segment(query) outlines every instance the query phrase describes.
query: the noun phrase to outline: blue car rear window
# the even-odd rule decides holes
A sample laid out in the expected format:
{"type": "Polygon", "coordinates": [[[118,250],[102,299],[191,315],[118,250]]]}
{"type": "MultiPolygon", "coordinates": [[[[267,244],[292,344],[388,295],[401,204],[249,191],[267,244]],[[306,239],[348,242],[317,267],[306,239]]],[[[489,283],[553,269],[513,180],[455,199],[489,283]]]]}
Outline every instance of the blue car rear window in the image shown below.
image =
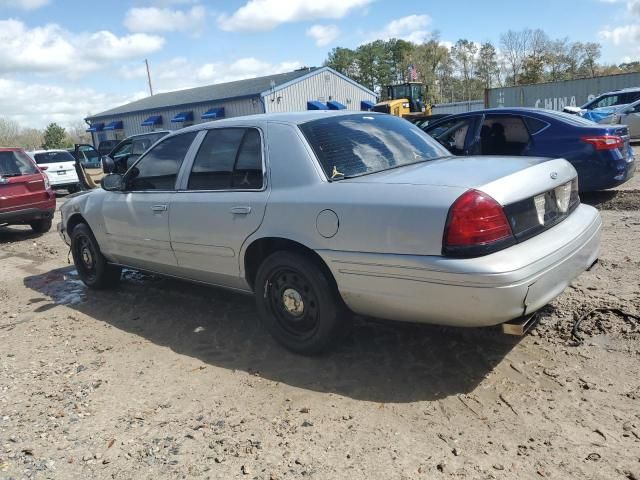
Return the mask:
{"type": "Polygon", "coordinates": [[[559,112],[551,110],[544,110],[543,113],[551,117],[555,117],[556,119],[561,120],[574,126],[581,126],[592,127],[594,126],[594,122],[581,117],[577,115],[574,115],[562,112],[559,112]]]}
{"type": "Polygon", "coordinates": [[[388,115],[354,114],[355,115],[333,116],[311,121],[300,125],[301,130],[311,146],[328,178],[334,180],[377,172],[414,163],[433,160],[451,154],[426,134],[406,120],[388,115]]]}

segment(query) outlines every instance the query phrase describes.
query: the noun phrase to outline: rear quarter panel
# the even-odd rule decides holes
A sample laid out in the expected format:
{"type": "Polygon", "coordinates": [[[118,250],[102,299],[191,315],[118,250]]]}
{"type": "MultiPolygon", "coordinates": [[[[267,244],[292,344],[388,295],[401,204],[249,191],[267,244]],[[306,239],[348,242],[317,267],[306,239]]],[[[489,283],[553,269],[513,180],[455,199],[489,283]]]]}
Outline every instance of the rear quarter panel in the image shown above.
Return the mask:
{"type": "Polygon", "coordinates": [[[449,207],[465,189],[454,187],[398,184],[378,184],[342,181],[328,182],[298,129],[290,125],[270,123],[267,130],[268,152],[268,171],[271,190],[264,219],[260,227],[245,243],[245,247],[257,238],[270,237],[281,237],[297,241],[312,249],[428,255],[437,255],[441,254],[443,230],[449,207]],[[325,210],[332,210],[338,218],[338,232],[328,239],[320,234],[317,227],[318,215],[325,210]]]}

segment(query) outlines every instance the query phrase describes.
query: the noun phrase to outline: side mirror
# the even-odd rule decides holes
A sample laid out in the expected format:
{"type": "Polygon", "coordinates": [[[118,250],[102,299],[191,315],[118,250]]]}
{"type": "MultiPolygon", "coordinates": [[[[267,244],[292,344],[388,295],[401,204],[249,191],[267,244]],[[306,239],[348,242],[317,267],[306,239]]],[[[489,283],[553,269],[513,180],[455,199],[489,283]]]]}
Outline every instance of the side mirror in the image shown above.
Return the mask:
{"type": "Polygon", "coordinates": [[[124,190],[124,180],[122,175],[114,173],[110,173],[112,174],[108,174],[102,178],[101,183],[102,188],[107,191],[120,191],[124,190]]]}
{"type": "Polygon", "coordinates": [[[102,157],[102,162],[103,172],[106,174],[110,174],[114,172],[115,172],[116,168],[115,162],[110,156],[106,155],[102,157]]]}

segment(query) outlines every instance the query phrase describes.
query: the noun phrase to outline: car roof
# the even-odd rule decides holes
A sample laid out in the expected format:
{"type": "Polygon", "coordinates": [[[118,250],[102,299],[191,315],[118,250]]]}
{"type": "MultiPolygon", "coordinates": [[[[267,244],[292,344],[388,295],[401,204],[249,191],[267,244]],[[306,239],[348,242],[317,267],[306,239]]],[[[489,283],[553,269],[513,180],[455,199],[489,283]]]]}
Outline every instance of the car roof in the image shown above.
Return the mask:
{"type": "Polygon", "coordinates": [[[16,151],[22,151],[25,149],[18,147],[0,147],[0,151],[11,151],[9,152],[16,151]]]}
{"type": "Polygon", "coordinates": [[[603,94],[598,95],[599,97],[601,96],[623,92],[635,92],[640,91],[640,87],[628,87],[626,88],[614,90],[607,92],[601,93],[603,94]]]}
{"type": "Polygon", "coordinates": [[[297,125],[322,118],[355,115],[386,115],[388,114],[365,111],[358,111],[342,110],[336,111],[320,110],[318,111],[307,111],[279,113],[266,113],[243,116],[234,117],[212,121],[195,125],[179,130],[180,133],[191,131],[196,131],[222,125],[230,126],[237,125],[245,125],[248,123],[259,123],[270,122],[287,123],[297,125]]]}
{"type": "Polygon", "coordinates": [[[161,134],[169,134],[173,132],[169,130],[156,130],[158,131],[147,132],[131,135],[121,140],[113,140],[119,143],[129,139],[138,137],[154,135],[161,134]]]}

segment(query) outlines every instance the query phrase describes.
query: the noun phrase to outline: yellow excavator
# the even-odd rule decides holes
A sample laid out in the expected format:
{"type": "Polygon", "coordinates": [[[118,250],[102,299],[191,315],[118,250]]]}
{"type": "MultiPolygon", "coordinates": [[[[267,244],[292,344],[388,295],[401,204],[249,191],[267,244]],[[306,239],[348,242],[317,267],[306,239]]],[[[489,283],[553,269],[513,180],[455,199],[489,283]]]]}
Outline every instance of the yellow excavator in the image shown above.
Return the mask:
{"type": "Polygon", "coordinates": [[[431,104],[425,104],[425,89],[423,84],[419,82],[409,82],[400,84],[386,86],[386,100],[378,103],[372,108],[373,111],[390,114],[396,116],[409,119],[412,117],[431,115],[431,104]]]}

